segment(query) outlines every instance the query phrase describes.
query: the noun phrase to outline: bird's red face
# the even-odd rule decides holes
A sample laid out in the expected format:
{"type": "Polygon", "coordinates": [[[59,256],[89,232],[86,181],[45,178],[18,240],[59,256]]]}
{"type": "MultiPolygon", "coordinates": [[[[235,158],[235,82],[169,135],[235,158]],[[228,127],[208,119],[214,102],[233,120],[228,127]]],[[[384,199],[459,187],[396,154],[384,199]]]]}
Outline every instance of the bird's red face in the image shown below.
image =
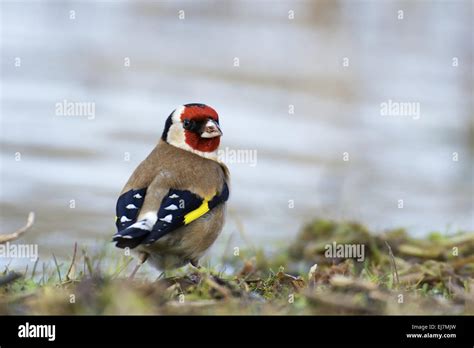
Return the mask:
{"type": "Polygon", "coordinates": [[[209,154],[213,153],[218,149],[222,132],[219,125],[218,113],[212,108],[203,104],[187,104],[182,107],[174,111],[169,117],[166,123],[165,130],[162,138],[170,144],[184,149],[197,151],[200,153],[209,154]]]}
{"type": "Polygon", "coordinates": [[[222,133],[219,124],[217,112],[209,106],[198,104],[200,105],[185,106],[185,108],[181,115],[181,121],[183,126],[185,138],[185,141],[192,149],[204,152],[214,152],[219,146],[222,133]]]}

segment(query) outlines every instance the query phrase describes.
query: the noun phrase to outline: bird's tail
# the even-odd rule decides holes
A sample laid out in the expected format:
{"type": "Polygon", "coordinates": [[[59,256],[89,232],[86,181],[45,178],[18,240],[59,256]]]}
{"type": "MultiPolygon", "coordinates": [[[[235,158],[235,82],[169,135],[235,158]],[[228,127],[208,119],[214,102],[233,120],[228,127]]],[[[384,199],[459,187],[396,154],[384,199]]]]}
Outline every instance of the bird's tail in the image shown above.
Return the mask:
{"type": "Polygon", "coordinates": [[[155,223],[151,219],[145,218],[138,221],[131,225],[126,228],[119,231],[113,236],[113,242],[116,242],[116,247],[123,248],[129,247],[128,248],[132,249],[142,243],[145,239],[151,232],[155,223]]]}

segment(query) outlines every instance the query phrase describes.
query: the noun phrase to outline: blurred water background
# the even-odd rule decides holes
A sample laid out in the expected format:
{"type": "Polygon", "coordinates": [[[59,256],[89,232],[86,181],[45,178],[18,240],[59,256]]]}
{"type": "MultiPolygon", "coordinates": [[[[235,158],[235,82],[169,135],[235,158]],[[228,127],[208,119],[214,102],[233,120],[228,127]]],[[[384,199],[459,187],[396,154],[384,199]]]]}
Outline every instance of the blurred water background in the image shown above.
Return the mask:
{"type": "Polygon", "coordinates": [[[28,211],[36,211],[37,222],[21,242],[38,243],[41,257],[71,255],[73,242],[88,246],[103,245],[114,232],[115,199],[132,171],[151,150],[161,134],[166,117],[178,105],[195,101],[209,104],[219,112],[224,133],[223,147],[232,150],[257,150],[257,164],[228,163],[232,174],[232,192],[227,225],[210,255],[218,255],[226,245],[245,247],[247,243],[267,249],[289,242],[306,221],[318,217],[360,221],[378,232],[401,226],[420,236],[432,231],[473,230],[473,146],[472,1],[259,1],[39,1],[1,1],[1,135],[0,220],[3,234],[24,224],[28,211]],[[95,103],[95,117],[56,115],[56,103],[64,101],[95,103]],[[381,103],[389,101],[420,103],[420,117],[381,115],[381,103]]]}

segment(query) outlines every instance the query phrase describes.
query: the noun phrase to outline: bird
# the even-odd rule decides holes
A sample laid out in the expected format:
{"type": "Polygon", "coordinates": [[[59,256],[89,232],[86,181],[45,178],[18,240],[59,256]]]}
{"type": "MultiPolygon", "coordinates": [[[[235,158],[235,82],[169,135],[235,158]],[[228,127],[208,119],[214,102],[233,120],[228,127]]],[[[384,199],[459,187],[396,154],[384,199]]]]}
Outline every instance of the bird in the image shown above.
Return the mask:
{"type": "Polygon", "coordinates": [[[163,271],[179,268],[189,264],[199,268],[199,260],[217,239],[224,226],[226,205],[230,192],[230,174],[226,165],[219,160],[218,151],[222,134],[218,113],[210,106],[199,103],[190,103],[178,107],[167,117],[161,138],[153,150],[136,168],[121,191],[116,206],[116,232],[112,240],[118,248],[130,248],[138,257],[140,265],[147,261],[154,267],[163,271]]]}

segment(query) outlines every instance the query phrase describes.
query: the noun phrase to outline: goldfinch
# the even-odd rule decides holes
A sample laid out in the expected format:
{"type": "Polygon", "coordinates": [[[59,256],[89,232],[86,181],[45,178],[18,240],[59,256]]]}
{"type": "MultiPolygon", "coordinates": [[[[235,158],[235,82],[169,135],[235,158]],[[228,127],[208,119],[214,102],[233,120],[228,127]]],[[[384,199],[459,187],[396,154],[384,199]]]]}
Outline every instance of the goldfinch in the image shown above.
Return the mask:
{"type": "Polygon", "coordinates": [[[203,104],[186,104],[173,111],[167,119],[161,139],[158,144],[143,162],[137,167],[120,193],[116,207],[116,222],[117,232],[112,238],[118,248],[129,248],[137,251],[142,262],[147,260],[156,268],[163,270],[181,267],[189,263],[198,267],[198,261],[214,242],[223,228],[226,202],[229,196],[229,172],[226,166],[218,161],[217,153],[222,133],[217,112],[212,108],[203,104]]]}

